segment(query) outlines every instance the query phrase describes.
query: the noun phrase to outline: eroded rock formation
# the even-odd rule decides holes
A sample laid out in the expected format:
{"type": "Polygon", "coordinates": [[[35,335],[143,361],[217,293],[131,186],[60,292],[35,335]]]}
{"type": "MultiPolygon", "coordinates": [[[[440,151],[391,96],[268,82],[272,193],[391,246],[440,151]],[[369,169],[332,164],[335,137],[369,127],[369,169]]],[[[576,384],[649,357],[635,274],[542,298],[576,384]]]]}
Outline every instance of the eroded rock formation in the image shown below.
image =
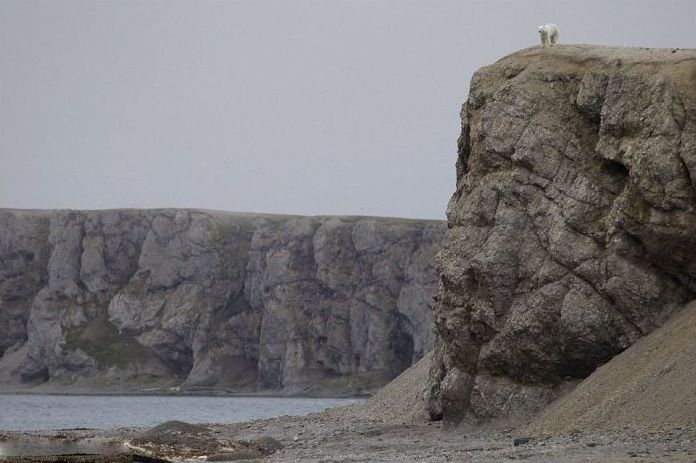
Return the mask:
{"type": "Polygon", "coordinates": [[[349,393],[373,389],[397,375],[431,348],[433,341],[431,306],[437,280],[433,262],[445,231],[443,222],[361,217],[301,217],[223,213],[189,210],[32,211],[1,210],[0,219],[0,378],[5,384],[57,384],[68,388],[95,385],[122,388],[135,384],[242,390],[275,389],[290,393],[349,393]]]}
{"type": "Polygon", "coordinates": [[[524,49],[478,71],[473,78],[469,97],[461,112],[462,125],[457,166],[457,188],[448,206],[448,233],[438,260],[441,283],[435,310],[436,346],[428,393],[431,417],[455,420],[523,417],[548,403],[563,386],[585,376],[664,322],[676,307],[694,298],[696,283],[696,52],[679,50],[618,49],[584,46],[524,49]]]}

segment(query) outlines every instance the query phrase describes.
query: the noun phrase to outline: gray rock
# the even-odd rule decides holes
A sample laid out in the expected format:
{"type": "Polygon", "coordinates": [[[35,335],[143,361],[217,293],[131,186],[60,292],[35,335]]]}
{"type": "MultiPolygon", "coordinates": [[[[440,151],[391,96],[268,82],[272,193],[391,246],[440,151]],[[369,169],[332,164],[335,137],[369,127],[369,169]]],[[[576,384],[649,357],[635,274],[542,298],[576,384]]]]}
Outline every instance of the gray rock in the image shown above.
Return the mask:
{"type": "Polygon", "coordinates": [[[49,255],[49,245],[48,241],[50,213],[9,210],[0,215],[0,306],[0,358],[9,347],[17,348],[27,340],[27,323],[31,301],[41,288],[46,285],[48,278],[47,270],[49,255]]]}
{"type": "Polygon", "coordinates": [[[101,384],[117,389],[152,383],[181,386],[190,389],[220,388],[238,390],[276,389],[288,393],[307,392],[333,394],[360,392],[377,388],[417,360],[433,346],[431,299],[437,283],[433,260],[444,234],[443,222],[359,217],[301,217],[219,213],[191,210],[136,210],[39,212],[2,210],[0,214],[0,277],[0,347],[18,352],[10,360],[0,359],[0,380],[12,384],[61,380],[60,384],[101,384]],[[24,355],[17,369],[17,355],[24,355]]]}
{"type": "Polygon", "coordinates": [[[693,84],[696,52],[682,52],[677,56],[667,51],[579,46],[561,46],[546,50],[535,48],[520,51],[479,70],[473,77],[469,99],[463,106],[456,189],[447,209],[449,229],[437,261],[441,282],[434,313],[437,339],[428,392],[431,417],[452,420],[522,419],[549,403],[564,386],[579,380],[664,322],[676,307],[693,298],[696,291],[696,188],[696,88],[693,84]]]}
{"type": "Polygon", "coordinates": [[[513,445],[515,446],[526,445],[530,442],[530,438],[528,437],[519,437],[513,439],[513,445]]]}

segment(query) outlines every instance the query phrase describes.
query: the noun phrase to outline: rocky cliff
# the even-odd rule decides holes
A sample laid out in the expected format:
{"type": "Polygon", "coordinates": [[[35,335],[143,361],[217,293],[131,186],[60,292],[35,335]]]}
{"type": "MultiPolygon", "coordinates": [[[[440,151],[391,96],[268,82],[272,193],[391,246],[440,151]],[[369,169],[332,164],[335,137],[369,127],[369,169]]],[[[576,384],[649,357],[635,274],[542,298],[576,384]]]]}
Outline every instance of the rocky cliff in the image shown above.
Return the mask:
{"type": "Polygon", "coordinates": [[[441,281],[434,315],[437,337],[428,393],[431,417],[455,420],[523,417],[547,404],[564,386],[582,378],[663,323],[678,306],[694,298],[696,286],[696,51],[615,48],[582,46],[524,49],[476,72],[472,80],[469,98],[463,107],[457,171],[457,187],[448,207],[448,233],[437,263],[441,281]]]}
{"type": "Polygon", "coordinates": [[[46,384],[48,388],[74,389],[96,387],[119,388],[180,386],[189,389],[213,388],[243,391],[276,390],[286,393],[350,393],[373,389],[397,375],[431,348],[433,341],[431,306],[438,280],[432,263],[445,233],[443,222],[361,217],[306,217],[238,214],[191,210],[28,211],[1,210],[0,219],[0,380],[6,386],[46,384]]]}

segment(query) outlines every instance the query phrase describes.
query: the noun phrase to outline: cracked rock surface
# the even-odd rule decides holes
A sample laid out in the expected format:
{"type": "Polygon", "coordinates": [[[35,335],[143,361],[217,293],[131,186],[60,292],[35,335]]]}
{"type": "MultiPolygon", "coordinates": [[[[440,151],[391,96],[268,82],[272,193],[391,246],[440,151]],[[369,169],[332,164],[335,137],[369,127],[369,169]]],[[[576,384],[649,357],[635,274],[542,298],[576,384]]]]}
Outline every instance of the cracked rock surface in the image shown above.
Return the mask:
{"type": "Polygon", "coordinates": [[[563,45],[547,49],[524,49],[474,73],[469,98],[462,108],[456,190],[447,208],[449,230],[437,263],[441,281],[434,314],[437,336],[427,395],[431,417],[452,420],[519,419],[537,411],[564,390],[665,322],[676,308],[693,299],[696,286],[696,52],[692,50],[656,50],[563,45]]]}
{"type": "Polygon", "coordinates": [[[436,221],[358,217],[309,217],[242,214],[193,210],[164,209],[158,210],[54,211],[0,210],[0,384],[4,390],[27,386],[45,390],[127,390],[136,388],[249,391],[274,390],[284,393],[349,394],[374,390],[430,351],[433,341],[431,304],[438,283],[433,261],[444,235],[444,222],[436,221]]]}

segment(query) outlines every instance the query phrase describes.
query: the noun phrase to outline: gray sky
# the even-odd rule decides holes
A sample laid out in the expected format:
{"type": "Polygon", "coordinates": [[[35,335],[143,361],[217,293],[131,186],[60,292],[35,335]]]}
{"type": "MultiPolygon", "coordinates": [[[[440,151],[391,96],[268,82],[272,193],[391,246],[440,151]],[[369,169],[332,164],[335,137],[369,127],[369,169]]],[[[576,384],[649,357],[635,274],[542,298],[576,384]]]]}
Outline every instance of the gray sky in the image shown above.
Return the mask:
{"type": "Polygon", "coordinates": [[[561,42],[696,48],[696,1],[598,1],[406,1],[148,1],[0,1],[0,207],[39,208],[192,207],[242,211],[309,214],[351,214],[441,218],[454,185],[458,116],[473,70],[519,48],[537,44],[536,25],[553,21],[561,27],[561,42]]]}

